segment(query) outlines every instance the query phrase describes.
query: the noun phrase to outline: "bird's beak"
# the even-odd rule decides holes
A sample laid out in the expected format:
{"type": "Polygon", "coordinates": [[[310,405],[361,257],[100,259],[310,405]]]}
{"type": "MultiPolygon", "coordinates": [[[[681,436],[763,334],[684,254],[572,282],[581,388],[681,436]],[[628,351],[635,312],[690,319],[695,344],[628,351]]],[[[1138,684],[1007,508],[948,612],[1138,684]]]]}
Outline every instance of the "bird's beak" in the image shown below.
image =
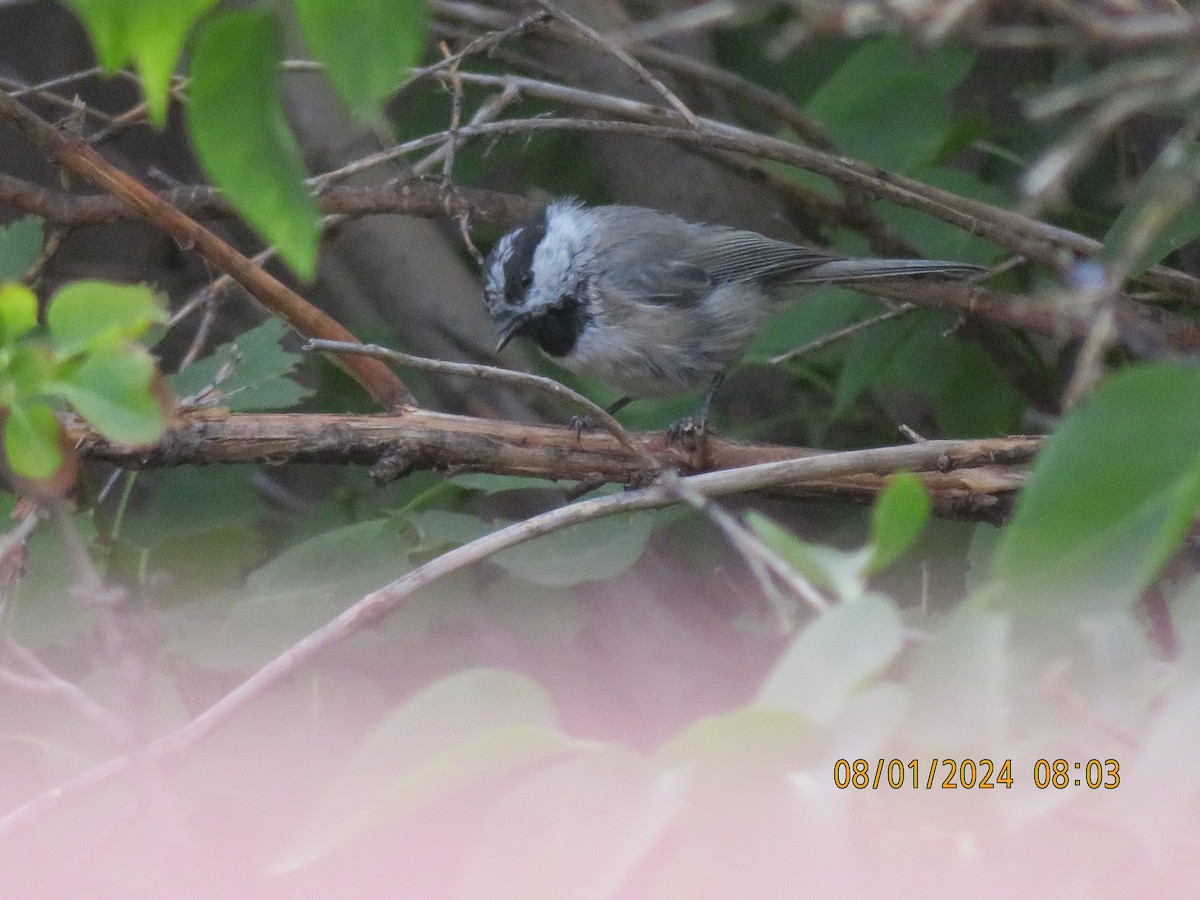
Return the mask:
{"type": "Polygon", "coordinates": [[[500,353],[527,322],[527,317],[522,315],[514,315],[500,326],[498,341],[495,352],[500,353]]]}

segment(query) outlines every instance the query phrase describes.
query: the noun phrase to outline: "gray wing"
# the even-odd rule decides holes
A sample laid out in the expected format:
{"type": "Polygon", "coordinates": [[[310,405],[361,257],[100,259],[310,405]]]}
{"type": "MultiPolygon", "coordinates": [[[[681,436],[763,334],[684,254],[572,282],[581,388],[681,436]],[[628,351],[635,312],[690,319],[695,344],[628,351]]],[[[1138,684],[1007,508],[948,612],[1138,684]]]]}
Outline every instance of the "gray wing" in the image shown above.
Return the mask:
{"type": "Polygon", "coordinates": [[[610,238],[598,263],[605,270],[605,279],[644,302],[667,305],[691,306],[699,302],[715,284],[776,280],[787,277],[813,266],[839,258],[747,231],[691,223],[670,214],[629,206],[594,207],[593,214],[610,238]]]}
{"type": "Polygon", "coordinates": [[[978,267],[939,261],[871,259],[848,259],[744,230],[691,223],[663,212],[627,206],[595,207],[593,214],[610,238],[598,263],[604,270],[604,279],[643,302],[666,305],[692,306],[698,303],[714,285],[740,283],[853,281],[902,275],[940,274],[949,277],[963,277],[981,271],[978,267]]]}
{"type": "Polygon", "coordinates": [[[705,269],[689,258],[691,249],[703,232],[703,227],[663,212],[628,206],[595,207],[592,212],[607,236],[603,251],[595,262],[603,272],[602,279],[620,290],[632,299],[651,304],[689,306],[696,305],[711,288],[713,280],[705,269]]]}
{"type": "Polygon", "coordinates": [[[731,229],[708,228],[703,231],[689,249],[685,261],[704,271],[713,283],[767,282],[792,278],[817,265],[830,262],[839,258],[813,249],[769,238],[753,232],[731,229]]]}
{"type": "Polygon", "coordinates": [[[914,259],[846,258],[805,247],[771,239],[756,233],[731,229],[709,229],[696,242],[685,261],[705,271],[713,283],[775,282],[800,283],[854,282],[875,279],[932,275],[948,278],[967,278],[985,271],[982,267],[957,262],[914,259]]]}

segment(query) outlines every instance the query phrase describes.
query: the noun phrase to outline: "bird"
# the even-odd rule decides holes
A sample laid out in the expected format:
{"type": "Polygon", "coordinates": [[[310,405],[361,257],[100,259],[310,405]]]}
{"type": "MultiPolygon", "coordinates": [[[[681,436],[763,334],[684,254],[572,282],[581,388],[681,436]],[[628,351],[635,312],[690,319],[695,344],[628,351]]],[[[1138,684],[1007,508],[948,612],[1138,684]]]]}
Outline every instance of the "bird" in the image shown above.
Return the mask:
{"type": "Polygon", "coordinates": [[[597,378],[623,394],[608,410],[613,413],[638,397],[659,397],[705,388],[697,412],[669,428],[668,439],[705,431],[714,398],[728,370],[738,362],[766,316],[799,285],[922,276],[963,279],[983,273],[982,267],[960,262],[913,259],[847,258],[732,227],[690,221],[666,212],[624,204],[588,206],[570,197],[553,200],[500,237],[483,263],[483,301],[497,331],[497,353],[517,336],[529,338],[551,359],[568,370],[597,378]]]}

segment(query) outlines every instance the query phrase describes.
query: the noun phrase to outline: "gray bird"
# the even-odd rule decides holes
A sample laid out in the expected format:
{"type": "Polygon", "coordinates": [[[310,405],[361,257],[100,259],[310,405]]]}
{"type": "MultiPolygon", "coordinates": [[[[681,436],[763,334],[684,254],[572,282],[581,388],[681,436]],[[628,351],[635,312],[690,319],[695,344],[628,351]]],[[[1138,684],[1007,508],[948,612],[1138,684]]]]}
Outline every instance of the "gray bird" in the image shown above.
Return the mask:
{"type": "Polygon", "coordinates": [[[703,428],[715,393],[728,369],[739,360],[775,301],[787,296],[792,285],[931,275],[959,279],[983,272],[981,267],[955,262],[902,259],[843,258],[736,228],[691,222],[663,212],[626,205],[586,207],[574,199],[557,199],[498,240],[484,264],[484,301],[499,333],[498,352],[515,336],[529,336],[555,362],[573,371],[598,378],[627,395],[611,407],[614,412],[635,397],[661,396],[707,387],[696,415],[674,427],[674,431],[703,428]]]}

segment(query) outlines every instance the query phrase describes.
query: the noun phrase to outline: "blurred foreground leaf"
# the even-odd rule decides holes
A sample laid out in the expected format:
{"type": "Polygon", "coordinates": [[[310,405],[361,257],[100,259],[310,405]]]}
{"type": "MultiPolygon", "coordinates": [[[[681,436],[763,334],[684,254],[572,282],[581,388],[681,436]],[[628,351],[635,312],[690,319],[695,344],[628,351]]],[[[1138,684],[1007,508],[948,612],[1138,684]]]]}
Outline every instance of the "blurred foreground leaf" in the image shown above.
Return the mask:
{"type": "Polygon", "coordinates": [[[555,710],[548,696],[536,682],[524,676],[499,670],[474,668],[433,683],[387,716],[370,732],[317,799],[308,823],[294,843],[274,864],[275,870],[287,870],[306,865],[370,827],[408,815],[425,805],[450,796],[469,785],[491,779],[582,746],[557,731],[555,710]]]}
{"type": "Polygon", "coordinates": [[[1041,452],[1031,478],[1001,539],[992,566],[997,602],[1010,609],[1066,617],[1110,611],[1130,605],[1177,546],[1200,504],[1200,370],[1183,366],[1147,365],[1127,369],[1111,377],[1079,408],[1066,417],[1041,452]]]}

